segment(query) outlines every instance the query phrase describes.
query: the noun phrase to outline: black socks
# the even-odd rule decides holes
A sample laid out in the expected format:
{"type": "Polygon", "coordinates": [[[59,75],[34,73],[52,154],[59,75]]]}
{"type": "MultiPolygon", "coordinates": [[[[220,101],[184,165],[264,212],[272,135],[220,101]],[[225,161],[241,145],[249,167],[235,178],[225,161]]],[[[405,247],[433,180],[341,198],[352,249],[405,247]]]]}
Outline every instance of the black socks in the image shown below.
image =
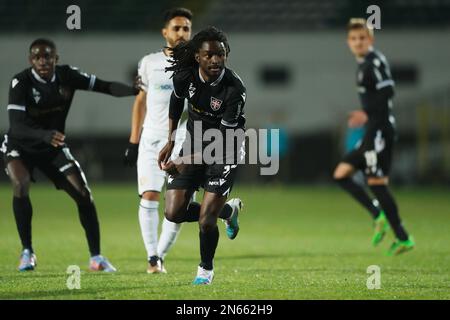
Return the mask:
{"type": "MultiPolygon", "coordinates": [[[[199,231],[201,261],[200,266],[207,270],[213,270],[213,260],[218,243],[219,237],[219,233],[217,224],[213,228],[205,232],[199,231]]],[[[188,206],[188,208],[186,212],[185,221],[190,222],[194,222],[199,220],[200,209],[201,205],[195,202],[191,202],[188,206]]],[[[231,215],[233,210],[231,206],[226,203],[218,216],[223,219],[228,219],[231,215]]]]}
{"type": "Polygon", "coordinates": [[[32,206],[30,200],[28,196],[24,197],[13,197],[13,208],[16,224],[21,241],[23,249],[28,249],[33,253],[32,244],[32,228],[31,224],[32,218],[32,206]]]}
{"type": "Polygon", "coordinates": [[[398,239],[404,241],[408,239],[408,235],[406,231],[403,227],[398,212],[398,208],[396,203],[394,199],[390,193],[388,188],[384,185],[376,185],[374,186],[370,186],[370,188],[376,197],[384,211],[387,218],[395,234],[398,239]]]}
{"type": "Polygon", "coordinates": [[[218,227],[217,224],[214,228],[206,232],[199,231],[200,245],[200,249],[201,261],[200,266],[207,270],[213,270],[213,260],[218,243],[219,235],[218,227]]]}
{"type": "Polygon", "coordinates": [[[348,178],[336,179],[335,180],[342,188],[348,192],[362,205],[367,209],[374,219],[377,218],[381,210],[373,204],[372,200],[364,189],[359,185],[355,183],[352,178],[348,178]]]}
{"type": "MultiPolygon", "coordinates": [[[[199,221],[200,208],[200,204],[196,202],[191,202],[188,206],[185,217],[184,222],[194,222],[199,221]]],[[[228,204],[225,204],[220,213],[219,214],[219,218],[223,219],[227,219],[231,216],[233,208],[228,204]]]]}
{"type": "Polygon", "coordinates": [[[99,224],[96,209],[93,203],[88,204],[78,204],[79,218],[82,225],[85,231],[86,236],[88,243],[89,249],[91,256],[100,255],[100,237],[99,224]]]}
{"type": "MultiPolygon", "coordinates": [[[[19,235],[24,249],[28,249],[33,253],[32,242],[32,206],[29,197],[13,197],[13,210],[19,235]]],[[[83,205],[78,205],[79,218],[85,231],[91,256],[100,254],[100,238],[99,225],[96,210],[94,204],[87,204],[83,205]]]]}

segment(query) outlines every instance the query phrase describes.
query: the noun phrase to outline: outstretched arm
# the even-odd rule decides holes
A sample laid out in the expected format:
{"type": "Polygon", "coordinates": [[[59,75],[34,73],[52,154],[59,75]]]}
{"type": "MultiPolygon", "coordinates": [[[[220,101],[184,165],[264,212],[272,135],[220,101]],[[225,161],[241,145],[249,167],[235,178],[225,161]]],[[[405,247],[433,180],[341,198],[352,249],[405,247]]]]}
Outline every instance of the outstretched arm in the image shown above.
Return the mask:
{"type": "Polygon", "coordinates": [[[96,92],[99,92],[111,95],[116,97],[120,97],[136,95],[139,93],[139,89],[133,86],[129,86],[125,84],[118,82],[112,82],[103,80],[96,78],[92,90],[96,92]]]}
{"type": "Polygon", "coordinates": [[[77,68],[68,66],[65,66],[66,73],[64,73],[72,87],[76,89],[85,90],[90,90],[107,94],[118,97],[137,95],[139,92],[139,85],[138,80],[131,86],[118,82],[114,81],[107,81],[97,78],[95,75],[82,72],[77,68]]]}

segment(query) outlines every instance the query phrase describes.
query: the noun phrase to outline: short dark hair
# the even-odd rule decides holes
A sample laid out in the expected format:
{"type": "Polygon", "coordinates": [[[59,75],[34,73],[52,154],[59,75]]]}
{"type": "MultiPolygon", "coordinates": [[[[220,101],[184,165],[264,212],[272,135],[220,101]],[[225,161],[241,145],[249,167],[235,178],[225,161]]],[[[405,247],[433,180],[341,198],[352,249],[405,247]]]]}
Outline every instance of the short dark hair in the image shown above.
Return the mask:
{"type": "Polygon", "coordinates": [[[189,9],[180,7],[176,7],[178,8],[173,8],[166,11],[164,15],[164,24],[167,25],[169,21],[176,17],[184,17],[191,21],[193,16],[193,14],[189,9]]]}
{"type": "Polygon", "coordinates": [[[227,56],[230,52],[230,47],[226,36],[224,32],[220,30],[213,26],[209,27],[198,32],[190,41],[179,43],[175,48],[169,48],[172,55],[171,66],[164,69],[167,71],[174,71],[173,75],[185,69],[198,66],[198,64],[195,58],[195,53],[197,53],[205,41],[216,41],[221,42],[224,44],[227,56]]]}
{"type": "Polygon", "coordinates": [[[56,46],[54,42],[52,40],[44,38],[39,38],[35,40],[31,43],[31,44],[29,48],[30,53],[32,48],[33,47],[37,45],[45,45],[51,48],[56,51],[56,46]]]}

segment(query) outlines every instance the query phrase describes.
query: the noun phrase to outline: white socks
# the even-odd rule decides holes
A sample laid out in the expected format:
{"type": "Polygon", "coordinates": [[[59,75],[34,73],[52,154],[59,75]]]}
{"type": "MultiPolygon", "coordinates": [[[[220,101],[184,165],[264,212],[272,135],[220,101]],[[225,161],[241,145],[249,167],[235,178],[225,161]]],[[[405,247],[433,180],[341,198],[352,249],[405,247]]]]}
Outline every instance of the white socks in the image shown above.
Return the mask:
{"type": "Polygon", "coordinates": [[[164,218],[162,225],[162,229],[157,249],[157,254],[160,258],[164,259],[165,256],[175,242],[180,231],[182,224],[173,223],[164,218]]]}
{"type": "Polygon", "coordinates": [[[159,202],[141,199],[139,209],[139,219],[142,236],[147,253],[148,258],[157,255],[158,235],[158,231],[159,217],[158,210],[159,202]]]}

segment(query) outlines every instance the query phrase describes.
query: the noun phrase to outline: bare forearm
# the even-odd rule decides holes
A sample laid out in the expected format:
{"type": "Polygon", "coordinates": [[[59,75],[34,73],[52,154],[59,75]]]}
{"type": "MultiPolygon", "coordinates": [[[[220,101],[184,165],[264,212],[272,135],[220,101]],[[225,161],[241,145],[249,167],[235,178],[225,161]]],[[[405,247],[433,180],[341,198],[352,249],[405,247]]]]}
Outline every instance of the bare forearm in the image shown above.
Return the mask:
{"type": "Polygon", "coordinates": [[[132,112],[132,118],[130,138],[129,141],[136,144],[139,143],[141,133],[144,120],[146,113],[146,95],[145,91],[140,91],[134,102],[132,112]]]}
{"type": "Polygon", "coordinates": [[[169,141],[175,142],[175,132],[177,129],[179,121],[179,119],[173,119],[169,117],[169,130],[168,141],[171,142],[169,141]]]}
{"type": "Polygon", "coordinates": [[[173,91],[170,98],[169,111],[169,133],[168,138],[169,142],[171,141],[175,142],[175,137],[173,134],[176,129],[177,129],[179,120],[183,111],[184,105],[184,98],[178,98],[173,91]]]}
{"type": "Polygon", "coordinates": [[[138,94],[138,92],[140,92],[137,88],[119,82],[102,80],[97,78],[93,87],[92,90],[96,92],[99,92],[103,93],[117,97],[121,97],[130,96],[138,94]]]}

